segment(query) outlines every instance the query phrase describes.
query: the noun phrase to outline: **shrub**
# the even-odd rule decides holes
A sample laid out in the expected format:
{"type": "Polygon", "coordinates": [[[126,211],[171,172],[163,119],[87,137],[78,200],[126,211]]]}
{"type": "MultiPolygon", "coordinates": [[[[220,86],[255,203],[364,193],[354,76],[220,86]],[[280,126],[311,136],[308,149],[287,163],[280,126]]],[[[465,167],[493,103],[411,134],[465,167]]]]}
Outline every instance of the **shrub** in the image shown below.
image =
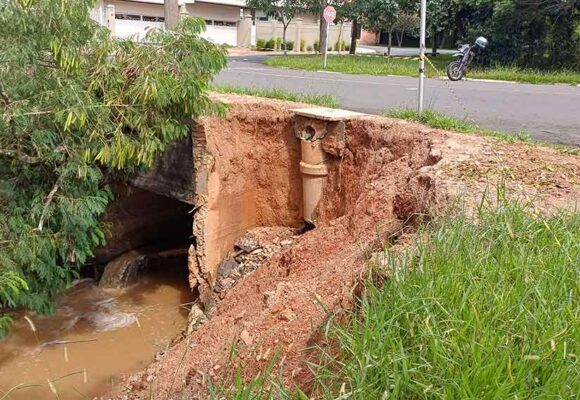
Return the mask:
{"type": "Polygon", "coordinates": [[[304,52],[306,49],[306,40],[302,39],[301,38],[300,45],[300,52],[304,52]]]}
{"type": "Polygon", "coordinates": [[[341,41],[337,41],[334,46],[334,51],[344,51],[346,47],[346,44],[344,40],[339,40],[341,41]]]}
{"type": "Polygon", "coordinates": [[[205,42],[200,36],[205,24],[201,18],[187,18],[175,27],[174,33],[155,28],[147,33],[147,40],[160,46],[144,46],[127,39],[111,39],[106,30],[90,20],[89,11],[94,4],[93,0],[43,0],[39,1],[0,1],[0,52],[2,60],[0,71],[0,91],[3,104],[0,111],[0,243],[0,334],[11,320],[6,314],[10,309],[27,308],[41,312],[54,312],[56,299],[79,275],[80,269],[93,255],[93,249],[106,243],[106,228],[99,219],[112,198],[112,179],[126,180],[134,172],[150,167],[171,143],[189,135],[187,120],[211,113],[224,112],[223,106],[212,103],[206,92],[212,77],[227,65],[224,47],[205,42]]]}
{"type": "Polygon", "coordinates": [[[275,45],[274,49],[276,50],[280,50],[281,49],[282,41],[283,43],[282,38],[279,37],[275,38],[275,45]]]}
{"type": "Polygon", "coordinates": [[[294,42],[290,41],[289,41],[285,43],[285,50],[289,51],[293,51],[294,47],[294,42]]]}
{"type": "Polygon", "coordinates": [[[320,42],[319,40],[315,40],[313,44],[313,48],[315,52],[319,52],[320,50],[320,42]]]}
{"type": "Polygon", "coordinates": [[[265,39],[258,39],[256,43],[256,47],[258,51],[261,51],[265,50],[266,46],[267,43],[265,39]]]}
{"type": "Polygon", "coordinates": [[[266,42],[265,49],[270,50],[275,50],[276,46],[276,39],[272,38],[266,42]]]}

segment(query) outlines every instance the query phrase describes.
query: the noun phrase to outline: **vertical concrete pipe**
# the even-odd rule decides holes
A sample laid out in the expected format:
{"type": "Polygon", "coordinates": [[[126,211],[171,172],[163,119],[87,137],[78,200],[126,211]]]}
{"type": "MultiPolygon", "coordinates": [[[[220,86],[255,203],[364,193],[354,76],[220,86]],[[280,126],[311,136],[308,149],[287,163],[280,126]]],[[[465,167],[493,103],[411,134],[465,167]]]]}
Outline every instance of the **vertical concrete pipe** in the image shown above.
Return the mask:
{"type": "Polygon", "coordinates": [[[300,170],[302,174],[303,194],[303,204],[304,220],[309,223],[314,224],[315,220],[315,212],[322,197],[324,187],[328,174],[328,169],[325,163],[326,158],[322,146],[321,140],[306,140],[301,140],[302,160],[300,163],[300,170]]]}
{"type": "Polygon", "coordinates": [[[300,168],[303,178],[303,201],[304,221],[308,224],[315,225],[317,217],[317,210],[322,198],[329,171],[327,164],[327,156],[341,156],[340,152],[346,146],[345,125],[342,121],[365,115],[349,111],[324,108],[306,108],[291,110],[296,114],[295,121],[295,133],[297,138],[301,140],[301,157],[300,168]]]}

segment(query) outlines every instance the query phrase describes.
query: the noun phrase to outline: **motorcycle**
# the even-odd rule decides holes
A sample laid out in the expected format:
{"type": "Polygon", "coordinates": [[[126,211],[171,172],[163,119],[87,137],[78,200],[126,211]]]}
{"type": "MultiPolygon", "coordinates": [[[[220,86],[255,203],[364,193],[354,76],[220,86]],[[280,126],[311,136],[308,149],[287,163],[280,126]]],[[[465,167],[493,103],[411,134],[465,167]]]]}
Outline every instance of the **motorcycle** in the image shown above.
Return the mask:
{"type": "Polygon", "coordinates": [[[475,45],[464,44],[460,46],[457,53],[453,55],[456,61],[452,61],[446,68],[448,78],[452,81],[459,81],[465,76],[467,69],[474,59],[477,53],[484,50],[488,43],[487,39],[483,37],[476,38],[475,45]]]}

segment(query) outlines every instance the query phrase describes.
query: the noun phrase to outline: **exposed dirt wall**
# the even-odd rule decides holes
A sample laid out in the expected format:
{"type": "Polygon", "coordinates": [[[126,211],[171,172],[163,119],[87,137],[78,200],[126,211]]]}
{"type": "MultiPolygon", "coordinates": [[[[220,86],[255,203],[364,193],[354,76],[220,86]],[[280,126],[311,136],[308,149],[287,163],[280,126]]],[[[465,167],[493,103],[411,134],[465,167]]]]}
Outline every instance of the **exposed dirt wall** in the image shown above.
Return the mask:
{"type": "Polygon", "coordinates": [[[300,157],[300,145],[294,136],[292,114],[287,110],[281,110],[274,105],[264,105],[258,108],[251,104],[241,104],[232,107],[226,119],[206,118],[200,121],[194,129],[194,158],[197,191],[194,233],[198,243],[190,252],[190,265],[193,286],[199,285],[202,300],[206,302],[211,292],[211,286],[215,280],[219,264],[231,250],[236,240],[249,229],[261,226],[299,226],[301,221],[301,175],[297,167],[300,157]]]}
{"type": "MultiPolygon", "coordinates": [[[[327,316],[322,305],[329,310],[349,308],[352,289],[364,268],[364,260],[394,236],[400,236],[412,211],[429,208],[436,199],[436,184],[421,169],[438,161],[432,153],[432,141],[421,126],[404,124],[386,119],[364,118],[347,123],[345,148],[330,157],[328,179],[319,209],[319,223],[316,229],[295,239],[292,247],[283,250],[232,289],[211,313],[211,319],[172,351],[175,355],[187,353],[181,370],[170,356],[149,370],[146,380],[154,379],[160,399],[165,396],[167,390],[186,391],[186,398],[204,392],[210,376],[226,371],[226,381],[235,371],[235,366],[245,365],[248,377],[260,370],[277,350],[282,351],[284,376],[289,382],[309,375],[303,363],[304,352],[327,316]],[[226,350],[233,345],[238,355],[230,363],[226,350]],[[173,389],[164,385],[175,377],[173,389]]],[[[294,135],[290,104],[243,100],[236,102],[226,120],[208,118],[201,121],[197,135],[204,133],[208,182],[204,208],[197,214],[205,224],[197,228],[206,234],[201,249],[208,275],[237,239],[234,233],[259,225],[298,225],[301,220],[301,197],[299,165],[299,142],[294,135]]]]}
{"type": "MultiPolygon", "coordinates": [[[[280,371],[285,384],[307,386],[311,376],[305,361],[314,356],[310,348],[320,339],[318,332],[329,316],[351,307],[360,277],[366,273],[366,263],[370,256],[401,236],[412,232],[415,220],[461,196],[476,205],[482,192],[501,181],[518,195],[536,198],[539,212],[553,206],[572,205],[580,199],[580,157],[560,153],[556,150],[525,145],[496,143],[488,139],[434,130],[421,125],[377,117],[365,117],[346,123],[343,147],[329,140],[325,145],[333,154],[329,157],[329,175],[320,207],[317,229],[296,237],[255,271],[240,281],[208,314],[208,321],[174,347],[145,371],[128,381],[131,397],[176,398],[203,398],[207,396],[209,381],[227,386],[240,368],[248,379],[263,371],[274,355],[279,354],[276,372],[280,371]]],[[[196,222],[199,241],[192,271],[209,285],[219,259],[230,249],[237,232],[256,226],[277,225],[296,226],[301,220],[300,202],[299,143],[294,137],[291,110],[296,104],[226,95],[233,106],[226,120],[207,118],[201,121],[195,142],[196,168],[197,187],[201,188],[196,222]]]]}

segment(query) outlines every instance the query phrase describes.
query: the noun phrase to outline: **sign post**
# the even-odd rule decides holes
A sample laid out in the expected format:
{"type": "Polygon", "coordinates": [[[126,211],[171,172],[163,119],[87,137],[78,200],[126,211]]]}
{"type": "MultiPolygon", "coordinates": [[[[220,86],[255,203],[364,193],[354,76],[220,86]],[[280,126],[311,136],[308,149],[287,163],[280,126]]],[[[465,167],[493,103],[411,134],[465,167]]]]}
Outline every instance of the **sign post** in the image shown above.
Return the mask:
{"type": "Polygon", "coordinates": [[[336,18],[337,13],[335,8],[331,6],[328,6],[324,9],[323,16],[327,24],[326,34],[325,47],[323,50],[324,58],[324,69],[328,68],[327,67],[328,51],[328,40],[329,36],[330,24],[333,23],[336,18]]]}

